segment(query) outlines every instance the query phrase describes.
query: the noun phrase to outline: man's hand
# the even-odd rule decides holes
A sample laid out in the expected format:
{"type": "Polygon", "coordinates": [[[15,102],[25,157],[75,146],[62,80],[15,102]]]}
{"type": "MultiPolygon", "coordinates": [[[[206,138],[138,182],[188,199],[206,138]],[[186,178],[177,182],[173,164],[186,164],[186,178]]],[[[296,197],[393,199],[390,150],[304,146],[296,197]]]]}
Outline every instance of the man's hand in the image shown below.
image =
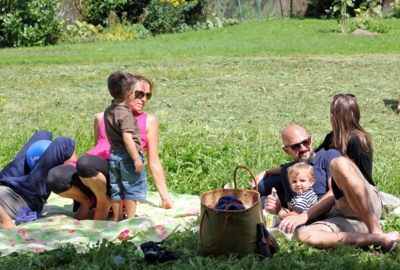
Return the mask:
{"type": "MultiPolygon", "coordinates": [[[[256,182],[257,186],[264,178],[266,174],[266,171],[263,171],[255,177],[256,182]]],[[[255,190],[256,190],[256,186],[253,180],[252,183],[252,189],[255,190]]]]}
{"type": "Polygon", "coordinates": [[[306,213],[304,211],[302,214],[296,215],[290,215],[285,218],[281,221],[279,225],[279,229],[287,233],[289,233],[293,234],[298,226],[304,225],[308,221],[308,217],[306,213]]]}
{"type": "Polygon", "coordinates": [[[267,196],[266,201],[265,199],[264,209],[268,212],[274,208],[277,214],[281,209],[281,203],[279,197],[273,197],[272,195],[268,195],[270,196],[267,196]]]}

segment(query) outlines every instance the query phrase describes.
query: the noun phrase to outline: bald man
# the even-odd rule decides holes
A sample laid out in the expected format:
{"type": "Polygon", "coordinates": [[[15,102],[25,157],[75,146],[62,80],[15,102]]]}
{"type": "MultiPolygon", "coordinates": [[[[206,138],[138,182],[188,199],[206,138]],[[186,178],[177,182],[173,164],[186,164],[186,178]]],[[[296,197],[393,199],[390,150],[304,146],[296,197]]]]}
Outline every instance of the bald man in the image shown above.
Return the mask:
{"type": "MultiPolygon", "coordinates": [[[[281,221],[279,228],[292,234],[299,225],[309,224],[314,219],[329,213],[329,218],[302,228],[298,231],[298,240],[305,243],[321,248],[329,248],[342,242],[363,247],[367,247],[371,245],[380,246],[389,250],[395,248],[400,240],[400,233],[395,231],[384,235],[379,224],[379,219],[382,212],[382,205],[378,190],[367,182],[355,164],[349,159],[341,156],[337,150],[330,149],[328,150],[322,149],[315,154],[312,149],[312,139],[302,127],[297,125],[290,125],[282,132],[282,138],[284,145],[283,150],[297,161],[303,161],[312,165],[315,171],[319,169],[326,172],[327,182],[322,181],[323,176],[315,176],[315,182],[326,188],[326,194],[322,196],[318,203],[304,212],[298,215],[289,216],[281,221]],[[343,194],[343,199],[336,200],[330,185],[332,176],[343,194]]],[[[282,166],[281,172],[283,184],[288,185],[286,169],[294,163],[289,163],[282,166]]],[[[266,203],[266,208],[279,207],[270,195],[266,203]]],[[[285,189],[285,199],[291,198],[290,191],[285,189]]]]}

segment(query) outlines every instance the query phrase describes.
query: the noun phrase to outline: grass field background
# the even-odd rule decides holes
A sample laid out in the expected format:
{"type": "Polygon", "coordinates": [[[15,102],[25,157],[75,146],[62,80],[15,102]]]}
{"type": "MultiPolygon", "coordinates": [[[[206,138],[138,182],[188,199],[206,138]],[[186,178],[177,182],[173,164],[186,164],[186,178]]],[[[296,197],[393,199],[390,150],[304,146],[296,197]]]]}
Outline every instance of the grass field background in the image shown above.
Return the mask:
{"type": "MultiPolygon", "coordinates": [[[[156,116],[160,127],[160,153],[170,191],[199,195],[208,190],[219,188],[232,181],[234,168],[239,165],[247,165],[254,173],[292,160],[282,150],[280,134],[285,126],[295,123],[302,125],[313,135],[315,149],[330,130],[329,110],[333,95],[340,93],[354,93],[361,108],[361,125],[371,134],[374,148],[374,161],[373,178],[381,190],[400,197],[400,117],[395,114],[399,98],[400,64],[400,20],[384,20],[391,28],[388,34],[368,37],[339,34],[336,21],[328,21],[294,19],[270,21],[221,29],[198,31],[175,35],[166,35],[146,40],[65,45],[41,48],[0,49],[0,115],[2,122],[0,133],[0,169],[6,165],[35,131],[46,128],[56,136],[67,136],[77,141],[76,151],[79,156],[93,147],[93,123],[95,113],[103,111],[111,101],[106,84],[107,77],[117,69],[145,76],[155,81],[157,97],[149,103],[145,111],[156,116]]],[[[334,250],[324,251],[295,243],[282,243],[282,252],[266,264],[251,257],[205,258],[193,254],[198,236],[190,232],[176,234],[167,244],[172,249],[182,249],[182,262],[176,268],[194,269],[207,267],[212,269],[229,267],[235,269],[260,268],[290,269],[294,267],[304,269],[313,267],[330,269],[340,260],[339,268],[353,268],[355,262],[363,269],[397,269],[399,265],[396,255],[384,255],[380,257],[345,246],[334,250]]],[[[239,188],[250,188],[250,176],[245,171],[238,173],[239,188]]],[[[391,218],[384,230],[400,230],[399,220],[391,218]]],[[[43,257],[33,255],[28,259],[17,258],[23,265],[43,257]]],[[[7,258],[2,263],[12,263],[17,259],[7,258]]],[[[149,189],[156,190],[149,176],[149,189]]],[[[57,267],[56,258],[46,259],[57,267]]]]}

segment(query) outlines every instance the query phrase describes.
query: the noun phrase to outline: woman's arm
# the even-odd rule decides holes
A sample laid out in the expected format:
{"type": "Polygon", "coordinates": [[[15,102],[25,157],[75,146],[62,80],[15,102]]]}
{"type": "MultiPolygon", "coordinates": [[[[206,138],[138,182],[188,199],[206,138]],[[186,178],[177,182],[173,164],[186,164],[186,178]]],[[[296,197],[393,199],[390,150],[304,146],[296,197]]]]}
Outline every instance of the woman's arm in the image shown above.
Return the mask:
{"type": "Polygon", "coordinates": [[[100,112],[102,113],[98,113],[95,115],[94,130],[94,134],[95,146],[97,145],[99,137],[100,129],[100,124],[104,114],[104,112],[100,112]]]}
{"type": "Polygon", "coordinates": [[[159,130],[158,125],[157,119],[153,116],[148,114],[146,122],[147,150],[147,154],[148,166],[150,173],[159,192],[162,199],[162,208],[168,209],[175,207],[171,199],[166,182],[164,171],[161,162],[159,158],[158,145],[159,130]]]}

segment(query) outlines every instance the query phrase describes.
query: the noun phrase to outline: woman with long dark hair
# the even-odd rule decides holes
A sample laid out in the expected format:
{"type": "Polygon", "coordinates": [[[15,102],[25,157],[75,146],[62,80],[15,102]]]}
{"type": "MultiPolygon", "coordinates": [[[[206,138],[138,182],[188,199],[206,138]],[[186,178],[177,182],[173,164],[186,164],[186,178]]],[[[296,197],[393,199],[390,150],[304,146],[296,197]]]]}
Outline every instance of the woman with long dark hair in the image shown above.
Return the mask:
{"type": "Polygon", "coordinates": [[[344,156],[349,158],[355,163],[366,179],[370,184],[375,185],[372,179],[372,167],[373,149],[370,135],[362,128],[359,122],[360,120],[360,110],[354,94],[339,94],[334,96],[334,100],[331,104],[330,114],[332,129],[333,127],[331,143],[330,147],[338,150],[344,156]]]}

